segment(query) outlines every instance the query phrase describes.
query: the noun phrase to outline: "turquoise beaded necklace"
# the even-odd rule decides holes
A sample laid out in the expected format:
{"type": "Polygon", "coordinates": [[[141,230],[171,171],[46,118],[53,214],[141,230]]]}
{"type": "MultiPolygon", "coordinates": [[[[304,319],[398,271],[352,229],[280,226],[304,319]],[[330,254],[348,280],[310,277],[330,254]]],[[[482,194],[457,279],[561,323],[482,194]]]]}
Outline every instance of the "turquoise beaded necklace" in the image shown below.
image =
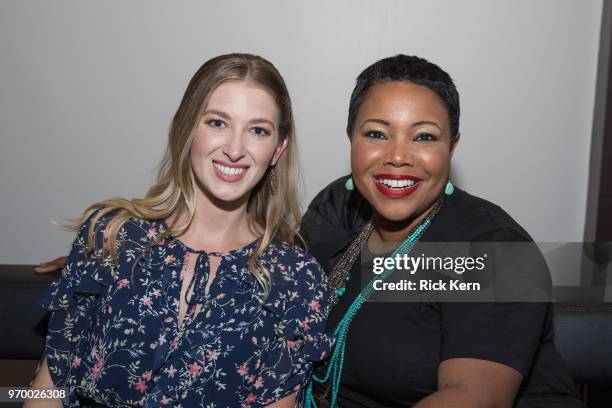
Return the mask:
{"type": "MultiPolygon", "coordinates": [[[[353,301],[338,324],[334,332],[336,343],[328,364],[322,377],[313,374],[307,386],[304,403],[306,408],[318,408],[313,393],[313,382],[324,384],[331,381],[330,385],[331,396],[330,407],[334,408],[336,404],[342,373],[348,332],[351,322],[358,311],[371,295],[374,288],[374,281],[385,281],[392,273],[394,269],[385,269],[381,274],[373,278],[362,290],[353,301]]],[[[442,198],[436,206],[426,218],[417,226],[410,233],[398,246],[389,257],[393,258],[397,255],[401,255],[408,254],[430,224],[442,205],[442,198]]],[[[342,286],[334,291],[335,301],[331,304],[336,304],[338,298],[344,294],[345,288],[342,286]]],[[[364,229],[365,235],[369,235],[372,229],[371,221],[364,229]]],[[[356,259],[356,254],[354,254],[351,264],[356,259]]],[[[364,245],[367,239],[363,241],[359,246],[364,245]]],[[[342,279],[345,281],[349,279],[342,279]]]]}

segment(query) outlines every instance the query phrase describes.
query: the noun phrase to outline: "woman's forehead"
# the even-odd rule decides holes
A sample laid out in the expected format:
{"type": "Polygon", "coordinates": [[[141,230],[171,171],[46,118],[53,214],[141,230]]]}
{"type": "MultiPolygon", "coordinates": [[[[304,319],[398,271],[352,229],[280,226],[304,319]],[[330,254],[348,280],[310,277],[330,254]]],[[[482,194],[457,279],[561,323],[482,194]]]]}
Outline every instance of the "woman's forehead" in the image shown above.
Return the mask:
{"type": "Polygon", "coordinates": [[[212,92],[208,100],[205,110],[210,110],[221,111],[231,116],[239,116],[245,118],[257,118],[262,117],[277,123],[279,114],[277,104],[275,98],[265,89],[249,81],[233,81],[221,84],[212,92]]]}
{"type": "Polygon", "coordinates": [[[440,98],[430,89],[422,85],[418,85],[408,81],[395,81],[376,84],[370,88],[358,112],[358,122],[374,117],[388,121],[407,120],[415,121],[432,120],[448,124],[448,112],[440,98]]]}

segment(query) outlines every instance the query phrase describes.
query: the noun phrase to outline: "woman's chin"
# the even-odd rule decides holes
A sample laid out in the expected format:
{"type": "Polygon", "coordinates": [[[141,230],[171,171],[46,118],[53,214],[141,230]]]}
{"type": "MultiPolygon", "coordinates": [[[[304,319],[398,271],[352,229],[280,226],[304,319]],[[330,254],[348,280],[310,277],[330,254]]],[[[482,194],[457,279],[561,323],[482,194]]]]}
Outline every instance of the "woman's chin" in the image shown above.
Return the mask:
{"type": "Polygon", "coordinates": [[[409,223],[414,217],[415,211],[406,209],[399,209],[395,210],[387,208],[383,208],[379,209],[376,209],[376,214],[379,221],[385,223],[391,223],[396,224],[409,223]]]}
{"type": "Polygon", "coordinates": [[[227,206],[231,206],[242,203],[248,194],[250,190],[236,185],[237,186],[212,186],[208,189],[207,194],[214,203],[215,201],[218,205],[227,206]]]}

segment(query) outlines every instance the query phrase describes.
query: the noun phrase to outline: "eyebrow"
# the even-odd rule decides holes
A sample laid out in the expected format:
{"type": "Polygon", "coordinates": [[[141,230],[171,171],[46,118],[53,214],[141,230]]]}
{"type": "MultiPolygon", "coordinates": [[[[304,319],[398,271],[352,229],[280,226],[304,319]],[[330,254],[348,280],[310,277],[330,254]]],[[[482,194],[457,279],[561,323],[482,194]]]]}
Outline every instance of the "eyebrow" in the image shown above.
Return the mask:
{"type": "MultiPolygon", "coordinates": [[[[390,122],[387,121],[382,119],[372,118],[373,119],[368,119],[364,121],[361,125],[362,128],[366,123],[371,122],[377,123],[386,126],[390,126],[390,122]]],[[[432,125],[436,127],[441,130],[441,128],[436,122],[423,120],[424,121],[419,121],[413,124],[412,126],[413,128],[418,126],[427,125],[432,125]]]]}
{"type": "MultiPolygon", "coordinates": [[[[201,115],[203,116],[207,114],[214,114],[223,118],[226,119],[230,120],[232,118],[226,113],[221,111],[215,110],[207,110],[201,115]]],[[[265,118],[255,118],[250,120],[248,123],[251,124],[262,123],[266,123],[273,127],[274,128],[276,127],[274,123],[270,120],[265,118]]]]}
{"type": "Polygon", "coordinates": [[[273,127],[271,128],[276,128],[276,126],[271,120],[264,118],[254,118],[247,123],[251,124],[262,123],[266,123],[273,127]]]}
{"type": "Polygon", "coordinates": [[[412,127],[415,127],[423,125],[432,125],[436,127],[441,130],[441,128],[436,122],[430,121],[420,121],[413,124],[412,127]]]}
{"type": "Polygon", "coordinates": [[[207,114],[213,114],[217,115],[226,119],[230,119],[230,116],[226,113],[221,111],[213,110],[207,110],[201,115],[203,116],[207,114]]]}
{"type": "Polygon", "coordinates": [[[371,122],[377,123],[381,124],[385,126],[389,126],[390,124],[389,122],[382,119],[371,118],[373,119],[368,119],[363,122],[360,127],[363,127],[366,123],[371,122]]]}

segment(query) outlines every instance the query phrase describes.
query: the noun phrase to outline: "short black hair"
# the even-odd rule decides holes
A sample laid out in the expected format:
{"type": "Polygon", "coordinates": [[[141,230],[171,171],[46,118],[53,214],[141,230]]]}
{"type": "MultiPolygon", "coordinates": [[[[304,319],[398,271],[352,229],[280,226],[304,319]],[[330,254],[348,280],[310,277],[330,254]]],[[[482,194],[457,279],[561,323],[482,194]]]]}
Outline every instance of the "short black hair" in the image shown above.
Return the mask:
{"type": "Polygon", "coordinates": [[[347,127],[347,134],[351,135],[358,112],[367,93],[372,86],[383,82],[407,81],[426,87],[435,93],[443,102],[448,112],[451,134],[451,143],[455,140],[459,130],[460,105],[458,92],[450,75],[438,66],[420,57],[398,54],[398,55],[382,59],[367,67],[357,78],[350,100],[347,127]]]}

